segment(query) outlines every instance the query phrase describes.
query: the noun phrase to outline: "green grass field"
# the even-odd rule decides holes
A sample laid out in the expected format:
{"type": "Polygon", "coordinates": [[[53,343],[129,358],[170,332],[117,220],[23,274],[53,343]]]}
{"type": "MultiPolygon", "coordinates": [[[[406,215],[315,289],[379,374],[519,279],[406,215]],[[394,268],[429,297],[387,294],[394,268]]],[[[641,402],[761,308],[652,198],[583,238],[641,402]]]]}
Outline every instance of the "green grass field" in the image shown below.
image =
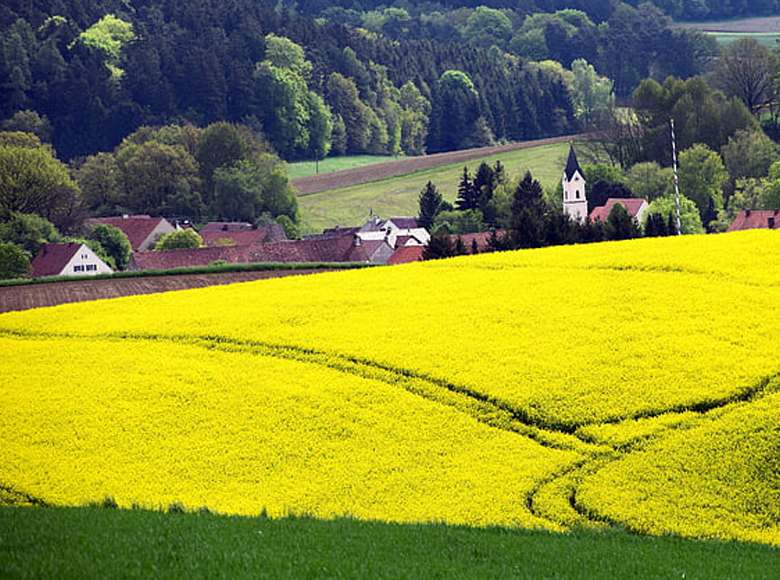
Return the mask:
{"type": "Polygon", "coordinates": [[[360,156],[338,157],[329,157],[318,162],[312,161],[305,161],[290,163],[287,166],[290,179],[294,179],[307,176],[326,173],[394,160],[395,158],[391,156],[383,156],[361,155],[360,156]]]}
{"type": "MultiPolygon", "coordinates": [[[[372,213],[383,218],[418,215],[418,194],[429,180],[435,184],[446,201],[454,202],[457,196],[457,185],[462,175],[464,163],[457,163],[378,181],[299,196],[299,203],[305,233],[317,233],[328,227],[362,225],[372,213]]],[[[492,164],[499,160],[510,174],[521,174],[527,170],[547,188],[555,187],[565,166],[568,144],[561,143],[490,156],[464,164],[474,173],[482,160],[492,164]]]]}
{"type": "Polygon", "coordinates": [[[303,517],[277,519],[92,508],[0,508],[0,578],[9,579],[56,578],[60,580],[102,578],[144,579],[343,578],[434,578],[594,579],[636,578],[647,579],[764,579],[777,577],[780,551],[772,547],[728,542],[688,541],[673,537],[640,537],[617,531],[579,531],[563,534],[499,528],[473,528],[435,524],[407,525],[345,520],[324,521],[303,517]]]}
{"type": "Polygon", "coordinates": [[[745,37],[753,38],[766,47],[772,49],[776,47],[779,32],[753,32],[749,33],[743,32],[709,32],[708,34],[714,36],[719,43],[724,46],[727,46],[736,40],[745,37]]]}

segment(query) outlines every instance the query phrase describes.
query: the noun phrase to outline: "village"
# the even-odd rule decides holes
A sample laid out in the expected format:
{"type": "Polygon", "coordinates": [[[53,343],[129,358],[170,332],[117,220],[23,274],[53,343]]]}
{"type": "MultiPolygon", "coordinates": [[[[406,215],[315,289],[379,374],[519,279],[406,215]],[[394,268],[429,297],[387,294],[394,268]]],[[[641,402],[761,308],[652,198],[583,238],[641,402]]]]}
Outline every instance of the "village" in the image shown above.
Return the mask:
{"type": "MultiPolygon", "coordinates": [[[[281,224],[256,225],[248,222],[214,221],[206,223],[196,232],[202,242],[200,247],[164,250],[155,249],[155,244],[164,235],[193,228],[190,223],[145,215],[122,215],[124,216],[90,218],[85,225],[104,224],[118,228],[126,235],[132,251],[127,270],[135,272],[169,270],[225,264],[245,264],[260,263],[291,264],[364,263],[376,265],[392,265],[421,261],[431,238],[429,231],[420,226],[416,217],[392,217],[384,219],[374,215],[361,226],[328,228],[319,234],[304,235],[302,239],[289,240],[281,224]]],[[[633,198],[608,198],[605,204],[588,211],[585,177],[572,145],[562,177],[562,210],[574,221],[606,222],[615,205],[622,205],[635,223],[641,224],[648,208],[648,200],[633,198]]],[[[94,276],[114,273],[113,269],[83,242],[45,243],[31,263],[33,278],[94,276]]],[[[779,210],[742,210],[726,231],[766,228],[780,229],[779,210]]],[[[492,250],[490,243],[491,236],[501,236],[503,231],[452,235],[452,244],[458,243],[470,253],[483,253],[492,250]]]]}

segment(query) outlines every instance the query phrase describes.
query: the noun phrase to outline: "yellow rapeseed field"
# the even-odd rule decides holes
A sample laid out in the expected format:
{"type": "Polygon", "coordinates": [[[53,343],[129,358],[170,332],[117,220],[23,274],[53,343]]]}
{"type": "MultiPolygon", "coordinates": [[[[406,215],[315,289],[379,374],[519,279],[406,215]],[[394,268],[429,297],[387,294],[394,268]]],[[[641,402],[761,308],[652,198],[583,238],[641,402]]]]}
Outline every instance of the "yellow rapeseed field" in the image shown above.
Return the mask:
{"type": "Polygon", "coordinates": [[[780,334],[780,234],[770,230],[720,235],[640,240],[475,256],[402,266],[316,275],[86,303],[0,315],[0,336],[3,352],[0,391],[0,484],[55,504],[77,504],[111,495],[122,505],[166,505],[173,502],[231,513],[309,513],[322,517],[349,515],[368,519],[510,525],[556,529],[592,521],[618,523],[642,532],[744,538],[779,544],[778,513],[756,508],[778,494],[778,478],[754,485],[765,464],[780,458],[771,430],[772,377],[780,373],[777,339],[780,334]],[[761,461],[748,451],[738,456],[745,466],[740,475],[708,473],[707,461],[727,465],[731,440],[762,448],[761,461]],[[708,526],[690,526],[710,505],[714,510],[708,526]],[[757,436],[749,426],[759,418],[767,427],[757,436]]]}

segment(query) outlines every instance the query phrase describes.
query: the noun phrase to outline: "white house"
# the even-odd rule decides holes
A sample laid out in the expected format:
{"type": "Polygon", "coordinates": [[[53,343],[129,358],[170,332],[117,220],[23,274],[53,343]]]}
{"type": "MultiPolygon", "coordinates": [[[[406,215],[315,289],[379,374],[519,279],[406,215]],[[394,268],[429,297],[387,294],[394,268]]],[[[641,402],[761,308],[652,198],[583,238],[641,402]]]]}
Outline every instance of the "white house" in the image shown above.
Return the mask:
{"type": "Polygon", "coordinates": [[[586,196],[585,185],[586,181],[577,160],[573,145],[570,145],[569,155],[566,167],[564,171],[562,180],[563,194],[563,211],[576,221],[585,222],[588,216],[588,204],[586,196]]]}
{"type": "Polygon", "coordinates": [[[87,246],[82,243],[72,242],[68,243],[44,243],[41,250],[31,263],[34,278],[57,276],[84,276],[113,273],[112,269],[87,246]]]}
{"type": "Polygon", "coordinates": [[[418,226],[416,218],[406,217],[394,217],[387,220],[382,220],[375,216],[355,233],[362,241],[377,240],[385,240],[391,248],[414,245],[426,246],[430,240],[430,234],[426,229],[418,226]]]}

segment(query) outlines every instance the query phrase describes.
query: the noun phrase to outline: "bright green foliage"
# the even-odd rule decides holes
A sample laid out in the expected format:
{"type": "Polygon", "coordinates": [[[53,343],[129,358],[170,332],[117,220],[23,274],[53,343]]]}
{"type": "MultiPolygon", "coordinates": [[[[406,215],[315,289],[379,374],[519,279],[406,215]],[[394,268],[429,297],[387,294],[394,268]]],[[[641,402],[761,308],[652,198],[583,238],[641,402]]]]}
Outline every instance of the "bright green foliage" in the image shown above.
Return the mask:
{"type": "Polygon", "coordinates": [[[489,47],[492,45],[503,47],[512,35],[513,28],[510,20],[502,11],[480,5],[468,19],[465,27],[462,31],[463,38],[473,44],[480,46],[489,47]]]}
{"type": "Polygon", "coordinates": [[[161,236],[155,245],[154,250],[168,250],[194,248],[202,246],[202,239],[193,229],[184,229],[168,233],[161,236]]]}
{"type": "Polygon", "coordinates": [[[123,270],[127,267],[132,251],[130,243],[126,235],[117,227],[105,224],[96,224],[90,228],[87,234],[87,238],[99,242],[106,254],[110,257],[113,264],[109,264],[115,269],[123,270]]]}
{"type": "Polygon", "coordinates": [[[215,192],[214,210],[221,217],[232,220],[255,222],[263,213],[275,217],[285,215],[295,223],[297,219],[297,201],[286,174],[274,161],[271,156],[266,156],[261,164],[243,161],[228,167],[222,167],[216,170],[213,177],[215,192]]]}
{"type": "Polygon", "coordinates": [[[681,152],[679,156],[679,188],[681,193],[696,204],[701,215],[707,210],[711,198],[714,202],[716,209],[720,210],[723,206],[723,187],[729,178],[719,154],[702,144],[697,144],[690,148],[681,152]]]}
{"type": "Polygon", "coordinates": [[[428,132],[428,126],[431,110],[431,104],[410,80],[401,87],[399,102],[401,109],[401,149],[408,155],[420,155],[426,152],[426,139],[428,132]]]}
{"type": "Polygon", "coordinates": [[[673,172],[672,168],[662,168],[657,162],[642,162],[634,165],[627,170],[625,174],[625,183],[632,192],[635,197],[642,199],[646,199],[648,203],[664,195],[668,189],[669,185],[673,183],[673,172]]]}
{"type": "MultiPolygon", "coordinates": [[[[703,234],[704,230],[699,212],[696,203],[681,194],[680,198],[681,218],[681,234],[703,234]]],[[[645,213],[646,218],[653,213],[657,213],[667,219],[670,214],[676,217],[676,209],[675,200],[673,195],[669,195],[658,198],[650,203],[648,209],[645,213]]]]}
{"type": "Polygon", "coordinates": [[[268,87],[261,109],[266,135],[283,157],[290,159],[323,157],[328,154],[333,126],[329,111],[320,97],[310,90],[308,82],[312,66],[305,58],[303,48],[290,40],[270,34],[266,38],[266,59],[257,65],[254,78],[268,87]]]}
{"type": "Polygon", "coordinates": [[[120,52],[124,44],[136,38],[132,24],[119,19],[112,14],[108,14],[80,35],[78,40],[86,46],[102,51],[105,55],[107,65],[111,71],[113,78],[119,79],[125,72],[119,67],[120,52]]]}
{"type": "Polygon", "coordinates": [[[577,59],[572,64],[572,71],[574,75],[572,90],[575,107],[575,115],[585,128],[592,128],[596,126],[600,115],[607,113],[614,107],[615,96],[612,90],[612,82],[607,78],[598,75],[593,66],[584,59],[577,59]]]}
{"type": "Polygon", "coordinates": [[[15,244],[10,242],[0,242],[0,280],[4,279],[23,278],[29,276],[30,272],[30,259],[24,250],[15,244]]]}

